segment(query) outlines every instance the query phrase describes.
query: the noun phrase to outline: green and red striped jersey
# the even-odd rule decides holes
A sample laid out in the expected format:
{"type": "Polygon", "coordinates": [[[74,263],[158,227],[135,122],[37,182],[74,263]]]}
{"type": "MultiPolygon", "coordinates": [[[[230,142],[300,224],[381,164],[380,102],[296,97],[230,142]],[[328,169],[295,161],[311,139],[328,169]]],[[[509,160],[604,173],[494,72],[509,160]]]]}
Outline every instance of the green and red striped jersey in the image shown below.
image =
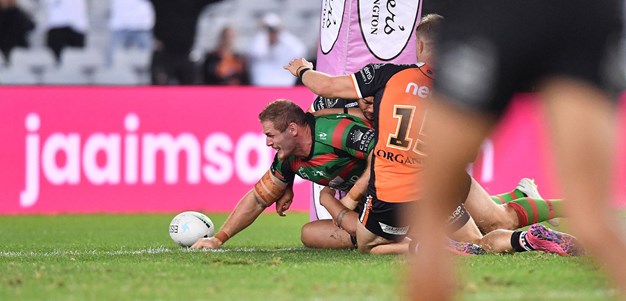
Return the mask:
{"type": "Polygon", "coordinates": [[[345,114],[338,114],[318,116],[307,114],[307,122],[311,129],[313,142],[309,156],[305,158],[298,158],[293,155],[282,161],[276,156],[271,167],[272,174],[282,181],[288,183],[292,183],[296,174],[302,178],[329,187],[345,191],[349,190],[361,175],[366,167],[366,158],[373,148],[375,139],[374,131],[368,123],[356,117],[345,114]]]}

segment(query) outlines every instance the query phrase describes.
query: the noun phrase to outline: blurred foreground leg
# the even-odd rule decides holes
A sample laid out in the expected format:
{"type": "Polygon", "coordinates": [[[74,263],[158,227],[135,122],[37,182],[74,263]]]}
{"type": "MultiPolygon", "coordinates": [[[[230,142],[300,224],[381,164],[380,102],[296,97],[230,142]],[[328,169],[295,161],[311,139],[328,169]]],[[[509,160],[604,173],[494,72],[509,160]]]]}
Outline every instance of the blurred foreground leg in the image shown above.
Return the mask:
{"type": "Polygon", "coordinates": [[[483,116],[460,111],[453,107],[440,102],[435,97],[431,103],[426,120],[426,152],[428,156],[425,163],[424,182],[424,197],[415,215],[414,225],[419,243],[419,250],[410,262],[409,273],[408,293],[411,300],[449,300],[453,298],[456,290],[454,271],[449,253],[443,250],[446,232],[444,227],[448,216],[457,205],[460,199],[464,199],[468,192],[463,190],[470,187],[464,184],[468,178],[465,170],[466,166],[475,159],[477,150],[493,124],[493,120],[483,116]]]}
{"type": "Polygon", "coordinates": [[[566,212],[571,218],[572,231],[588,250],[611,275],[614,283],[622,293],[621,298],[626,298],[626,261],[623,256],[626,252],[626,243],[624,233],[620,233],[621,227],[611,204],[611,175],[616,135],[615,105],[600,91],[590,86],[569,80],[557,79],[549,82],[543,90],[543,96],[547,101],[548,111],[552,134],[553,156],[557,162],[559,174],[566,199],[565,208],[566,212]]]}

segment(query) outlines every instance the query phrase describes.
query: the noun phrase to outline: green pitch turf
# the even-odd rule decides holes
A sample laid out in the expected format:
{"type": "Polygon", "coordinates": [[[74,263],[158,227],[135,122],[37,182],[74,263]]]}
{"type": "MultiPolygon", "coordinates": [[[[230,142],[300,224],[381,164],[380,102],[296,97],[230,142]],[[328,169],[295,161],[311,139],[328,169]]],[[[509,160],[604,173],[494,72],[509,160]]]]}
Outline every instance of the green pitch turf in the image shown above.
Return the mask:
{"type": "MultiPolygon", "coordinates": [[[[272,214],[263,215],[250,228],[231,239],[221,251],[191,251],[178,247],[169,239],[168,226],[173,215],[71,215],[49,216],[0,216],[0,300],[208,300],[402,300],[405,260],[399,256],[368,256],[351,250],[310,250],[302,247],[299,238],[300,227],[308,220],[308,214],[291,213],[282,218],[272,214]]],[[[568,258],[534,252],[512,255],[492,255],[456,258],[461,277],[461,300],[611,300],[612,293],[603,277],[588,258],[568,258]]],[[[218,227],[226,218],[225,214],[208,214],[218,227]]]]}

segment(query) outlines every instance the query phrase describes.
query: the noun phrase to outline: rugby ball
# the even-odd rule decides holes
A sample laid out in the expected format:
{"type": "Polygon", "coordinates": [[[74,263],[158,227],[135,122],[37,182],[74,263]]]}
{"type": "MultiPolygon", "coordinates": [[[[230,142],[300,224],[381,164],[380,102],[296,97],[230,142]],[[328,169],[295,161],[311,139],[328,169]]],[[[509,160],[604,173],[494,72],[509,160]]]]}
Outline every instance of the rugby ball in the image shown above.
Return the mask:
{"type": "Polygon", "coordinates": [[[182,246],[189,247],[193,245],[198,239],[203,238],[212,237],[214,234],[214,225],[210,218],[201,213],[193,211],[185,211],[175,216],[172,220],[169,227],[169,234],[173,241],[182,246]]]}

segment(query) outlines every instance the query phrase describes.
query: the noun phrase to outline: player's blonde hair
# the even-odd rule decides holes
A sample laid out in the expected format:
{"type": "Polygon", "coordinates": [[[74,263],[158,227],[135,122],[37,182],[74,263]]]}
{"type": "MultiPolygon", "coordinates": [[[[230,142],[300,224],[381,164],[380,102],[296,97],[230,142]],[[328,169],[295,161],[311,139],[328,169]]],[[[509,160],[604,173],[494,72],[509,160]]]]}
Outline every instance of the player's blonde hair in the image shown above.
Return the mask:
{"type": "Polygon", "coordinates": [[[285,131],[291,122],[293,122],[300,126],[306,125],[306,115],[302,108],[290,100],[286,99],[277,99],[266,106],[258,115],[260,122],[270,121],[273,122],[275,128],[281,132],[285,131]]]}
{"type": "Polygon", "coordinates": [[[421,39],[427,42],[434,42],[436,35],[439,31],[444,18],[443,16],[436,14],[429,14],[421,18],[419,25],[417,26],[415,34],[417,39],[421,39]]]}

